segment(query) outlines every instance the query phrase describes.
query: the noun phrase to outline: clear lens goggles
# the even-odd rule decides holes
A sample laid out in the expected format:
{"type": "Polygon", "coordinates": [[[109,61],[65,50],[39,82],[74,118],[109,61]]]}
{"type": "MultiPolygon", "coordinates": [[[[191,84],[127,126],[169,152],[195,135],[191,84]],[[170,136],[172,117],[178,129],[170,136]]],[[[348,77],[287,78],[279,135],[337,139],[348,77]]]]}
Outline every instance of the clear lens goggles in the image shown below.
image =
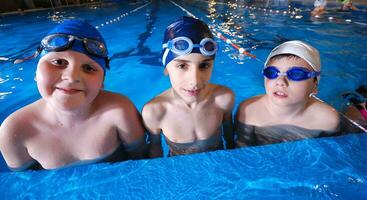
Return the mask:
{"type": "Polygon", "coordinates": [[[202,55],[206,56],[210,56],[214,55],[217,51],[218,47],[217,48],[217,44],[213,39],[209,38],[205,38],[200,41],[200,44],[193,44],[192,40],[191,39],[187,37],[181,36],[168,41],[167,43],[163,44],[163,48],[167,48],[177,55],[185,55],[191,53],[194,47],[199,48],[200,51],[202,55]]]}
{"type": "Polygon", "coordinates": [[[294,81],[301,81],[316,77],[320,75],[320,72],[314,72],[302,67],[293,67],[288,70],[285,72],[280,72],[279,69],[273,66],[267,66],[263,71],[263,75],[268,79],[275,79],[279,77],[280,76],[287,76],[288,79],[294,81]]]}
{"type": "Polygon", "coordinates": [[[78,40],[82,42],[84,47],[87,52],[94,56],[105,58],[107,57],[107,49],[105,45],[101,42],[97,40],[85,38],[83,38],[71,35],[63,34],[51,34],[53,35],[49,35],[42,39],[41,44],[41,48],[47,51],[63,51],[68,49],[71,48],[75,40],[78,40]]]}

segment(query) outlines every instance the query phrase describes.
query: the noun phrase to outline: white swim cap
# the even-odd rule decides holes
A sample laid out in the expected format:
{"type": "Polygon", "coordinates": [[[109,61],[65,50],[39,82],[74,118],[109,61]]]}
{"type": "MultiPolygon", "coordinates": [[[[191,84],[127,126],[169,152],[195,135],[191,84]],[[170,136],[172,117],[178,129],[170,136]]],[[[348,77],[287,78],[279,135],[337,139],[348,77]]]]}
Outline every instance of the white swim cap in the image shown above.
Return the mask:
{"type": "Polygon", "coordinates": [[[294,40],[292,41],[288,41],[281,44],[274,48],[269,55],[264,65],[264,67],[266,67],[270,59],[275,56],[283,54],[291,54],[299,57],[305,60],[314,70],[315,71],[320,72],[321,70],[320,55],[317,49],[306,43],[298,40],[294,40]]]}

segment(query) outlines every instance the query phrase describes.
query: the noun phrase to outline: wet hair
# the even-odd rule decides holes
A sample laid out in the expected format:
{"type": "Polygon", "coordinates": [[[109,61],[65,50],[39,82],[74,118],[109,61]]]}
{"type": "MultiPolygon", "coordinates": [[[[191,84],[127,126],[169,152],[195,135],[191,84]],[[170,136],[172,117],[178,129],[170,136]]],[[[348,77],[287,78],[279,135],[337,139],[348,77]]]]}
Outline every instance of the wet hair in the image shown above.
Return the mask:
{"type": "Polygon", "coordinates": [[[367,98],[367,85],[362,85],[358,87],[355,91],[361,95],[365,98],[367,98]]]}

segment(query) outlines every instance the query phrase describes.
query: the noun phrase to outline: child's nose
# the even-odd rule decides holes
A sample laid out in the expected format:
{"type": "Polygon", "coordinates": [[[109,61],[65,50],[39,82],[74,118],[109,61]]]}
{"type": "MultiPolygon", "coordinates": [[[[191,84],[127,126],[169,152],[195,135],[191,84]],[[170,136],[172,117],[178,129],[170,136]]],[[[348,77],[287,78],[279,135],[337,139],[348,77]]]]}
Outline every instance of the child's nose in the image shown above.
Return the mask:
{"type": "Polygon", "coordinates": [[[81,79],[79,70],[75,67],[69,67],[63,72],[62,77],[62,79],[65,80],[72,82],[80,82],[81,79]]]}
{"type": "Polygon", "coordinates": [[[198,84],[200,80],[201,75],[199,70],[194,69],[194,70],[191,71],[189,78],[190,81],[190,85],[194,86],[198,85],[198,84]]]}
{"type": "Polygon", "coordinates": [[[276,78],[276,85],[283,87],[288,86],[288,82],[289,83],[286,75],[278,75],[280,76],[276,78]]]}

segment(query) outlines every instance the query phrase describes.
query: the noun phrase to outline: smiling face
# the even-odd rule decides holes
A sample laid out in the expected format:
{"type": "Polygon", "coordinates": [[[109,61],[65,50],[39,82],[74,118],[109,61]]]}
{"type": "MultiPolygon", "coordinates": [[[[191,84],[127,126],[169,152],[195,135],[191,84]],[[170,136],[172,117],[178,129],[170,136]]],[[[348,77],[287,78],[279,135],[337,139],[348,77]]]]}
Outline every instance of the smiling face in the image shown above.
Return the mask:
{"type": "Polygon", "coordinates": [[[207,94],[209,81],[211,77],[213,66],[214,61],[212,57],[208,57],[198,53],[191,53],[191,54],[179,56],[167,64],[165,71],[169,76],[173,90],[187,103],[195,102],[200,100],[207,94]]]}
{"type": "MultiPolygon", "coordinates": [[[[289,80],[286,76],[280,76],[272,80],[265,78],[264,80],[265,84],[266,94],[270,101],[276,105],[285,106],[291,106],[304,105],[308,101],[310,94],[317,91],[317,81],[313,78],[301,81],[293,81],[289,80]]],[[[301,67],[305,68],[309,70],[314,71],[308,63],[302,59],[297,57],[280,57],[282,58],[273,59],[269,62],[267,66],[274,66],[279,69],[280,72],[285,72],[294,66],[301,67]]]]}
{"type": "Polygon", "coordinates": [[[94,61],[84,54],[69,50],[68,51],[56,52],[51,52],[45,55],[39,60],[36,73],[36,78],[38,89],[43,99],[53,107],[65,110],[77,109],[90,104],[98,94],[101,88],[103,87],[104,73],[103,69],[94,61]]]}

